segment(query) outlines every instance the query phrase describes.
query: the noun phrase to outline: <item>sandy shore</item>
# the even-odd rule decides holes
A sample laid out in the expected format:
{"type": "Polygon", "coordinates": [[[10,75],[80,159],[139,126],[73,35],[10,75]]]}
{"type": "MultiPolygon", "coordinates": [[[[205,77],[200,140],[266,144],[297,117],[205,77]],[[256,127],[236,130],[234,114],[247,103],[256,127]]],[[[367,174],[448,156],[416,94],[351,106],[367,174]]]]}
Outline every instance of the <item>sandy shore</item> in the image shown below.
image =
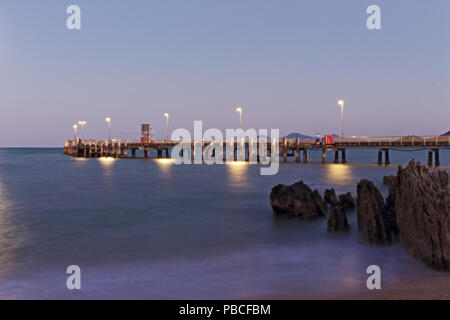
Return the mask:
{"type": "Polygon", "coordinates": [[[275,297],[275,299],[288,300],[308,300],[312,299],[317,300],[450,300],[450,274],[443,273],[434,277],[428,278],[424,278],[410,279],[389,284],[383,285],[381,290],[365,290],[347,294],[327,295],[305,295],[293,296],[275,297]]]}

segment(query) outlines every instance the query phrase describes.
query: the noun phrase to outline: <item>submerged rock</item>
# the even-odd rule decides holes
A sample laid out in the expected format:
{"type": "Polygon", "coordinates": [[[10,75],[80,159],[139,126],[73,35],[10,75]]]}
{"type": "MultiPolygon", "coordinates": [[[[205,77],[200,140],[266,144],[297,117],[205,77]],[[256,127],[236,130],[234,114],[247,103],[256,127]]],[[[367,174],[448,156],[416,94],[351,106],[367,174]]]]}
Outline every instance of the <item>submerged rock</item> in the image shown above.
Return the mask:
{"type": "Polygon", "coordinates": [[[332,205],[336,204],[338,200],[336,195],[334,187],[330,189],[326,189],[324,193],[324,199],[327,204],[332,205]]]}
{"type": "Polygon", "coordinates": [[[325,216],[326,212],[326,206],[324,201],[316,189],[314,192],[306,185],[301,181],[289,186],[280,184],[272,188],[270,196],[270,202],[273,209],[276,213],[283,214],[290,214],[306,220],[314,220],[325,216]]]}
{"type": "Polygon", "coordinates": [[[343,206],[339,204],[332,206],[330,216],[328,217],[327,224],[327,231],[329,232],[344,231],[348,231],[350,227],[346,216],[345,211],[343,206]]]}
{"type": "Polygon", "coordinates": [[[391,231],[387,220],[388,214],[382,195],[372,182],[363,178],[357,185],[357,219],[358,229],[363,238],[370,243],[389,243],[391,240],[391,231]]]}
{"type": "Polygon", "coordinates": [[[389,195],[387,201],[387,207],[395,214],[401,243],[409,254],[415,258],[420,259],[428,265],[440,270],[450,271],[450,207],[449,176],[446,171],[430,171],[418,162],[412,161],[404,168],[400,166],[396,177],[390,186],[389,195]]]}
{"type": "Polygon", "coordinates": [[[350,210],[355,208],[355,201],[351,193],[349,191],[348,193],[339,195],[339,199],[338,202],[344,209],[345,210],[350,210]]]}

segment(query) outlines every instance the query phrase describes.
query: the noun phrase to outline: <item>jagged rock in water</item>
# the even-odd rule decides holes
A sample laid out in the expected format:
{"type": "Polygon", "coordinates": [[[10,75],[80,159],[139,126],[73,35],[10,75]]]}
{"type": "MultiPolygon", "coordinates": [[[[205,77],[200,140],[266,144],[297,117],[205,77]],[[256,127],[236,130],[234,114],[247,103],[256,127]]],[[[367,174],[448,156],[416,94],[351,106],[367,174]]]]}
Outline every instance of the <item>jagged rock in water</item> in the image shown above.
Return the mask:
{"type": "Polygon", "coordinates": [[[326,210],[324,207],[324,201],[320,195],[315,189],[314,193],[307,185],[301,181],[289,186],[280,184],[272,188],[270,196],[270,202],[273,209],[276,213],[284,214],[290,214],[306,220],[314,220],[325,216],[326,210]]]}
{"type": "Polygon", "coordinates": [[[423,261],[428,265],[436,269],[450,271],[450,207],[449,176],[447,171],[429,170],[418,162],[412,161],[404,168],[400,166],[395,180],[390,186],[389,195],[387,201],[389,210],[394,212],[396,216],[396,221],[399,231],[400,240],[406,251],[412,256],[423,261]]]}
{"type": "Polygon", "coordinates": [[[317,203],[320,206],[322,213],[323,211],[325,215],[326,214],[328,210],[327,204],[321,196],[318,190],[314,190],[313,193],[313,198],[316,204],[317,203]]]}
{"type": "Polygon", "coordinates": [[[342,231],[348,231],[350,227],[345,213],[344,207],[340,204],[336,204],[331,208],[331,212],[329,218],[328,216],[327,225],[327,231],[329,232],[342,231]]]}
{"type": "MultiPolygon", "coordinates": [[[[389,194],[387,198],[386,199],[386,208],[387,212],[386,217],[386,221],[388,225],[388,228],[397,236],[399,236],[399,231],[396,220],[395,199],[395,192],[392,192],[395,181],[394,179],[389,182],[389,194]]],[[[396,178],[395,175],[394,178],[396,178]]]]}
{"type": "Polygon", "coordinates": [[[351,193],[349,191],[348,193],[339,195],[339,198],[338,203],[342,205],[345,211],[346,210],[350,210],[355,208],[355,202],[353,197],[351,193]]]}
{"type": "Polygon", "coordinates": [[[337,198],[334,187],[330,189],[326,189],[324,192],[324,199],[327,204],[334,205],[337,203],[337,198]]]}
{"type": "Polygon", "coordinates": [[[382,195],[372,182],[363,178],[357,185],[357,219],[358,229],[363,238],[370,243],[389,243],[391,240],[391,230],[389,229],[388,216],[387,210],[382,195]]]}

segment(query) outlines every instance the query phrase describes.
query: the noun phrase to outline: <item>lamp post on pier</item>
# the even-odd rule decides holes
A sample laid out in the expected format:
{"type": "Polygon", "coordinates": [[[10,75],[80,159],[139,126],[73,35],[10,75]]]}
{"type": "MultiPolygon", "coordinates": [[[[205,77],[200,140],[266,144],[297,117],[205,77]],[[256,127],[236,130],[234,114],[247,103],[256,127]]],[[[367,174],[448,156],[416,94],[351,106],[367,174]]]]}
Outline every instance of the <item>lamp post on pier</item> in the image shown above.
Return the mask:
{"type": "Polygon", "coordinates": [[[108,141],[112,140],[111,139],[111,119],[110,117],[106,117],[105,119],[105,123],[106,121],[108,125],[108,141]]]}
{"type": "Polygon", "coordinates": [[[338,104],[341,108],[341,138],[345,137],[344,136],[344,100],[340,100],[339,99],[338,104]]]}
{"type": "Polygon", "coordinates": [[[73,125],[74,133],[74,140],[76,140],[77,139],[76,134],[77,136],[77,131],[78,125],[76,124],[73,125]]]}
{"type": "Polygon", "coordinates": [[[239,119],[240,127],[242,130],[242,114],[243,110],[242,107],[237,107],[236,112],[239,112],[239,119]]]}
{"type": "Polygon", "coordinates": [[[169,113],[164,113],[164,117],[166,118],[166,141],[170,140],[169,139],[169,113]]]}
{"type": "Polygon", "coordinates": [[[78,125],[81,125],[81,139],[84,140],[84,126],[85,126],[87,122],[85,121],[80,121],[79,120],[78,125]]]}

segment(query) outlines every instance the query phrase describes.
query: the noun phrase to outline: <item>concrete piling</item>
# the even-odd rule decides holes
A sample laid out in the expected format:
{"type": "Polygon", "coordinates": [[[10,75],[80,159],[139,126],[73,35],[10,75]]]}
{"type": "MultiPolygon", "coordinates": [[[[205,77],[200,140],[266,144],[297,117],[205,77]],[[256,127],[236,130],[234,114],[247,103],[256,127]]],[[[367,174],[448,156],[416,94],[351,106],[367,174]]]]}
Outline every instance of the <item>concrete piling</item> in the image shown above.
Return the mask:
{"type": "Polygon", "coordinates": [[[389,165],[390,164],[389,153],[389,149],[386,149],[384,150],[385,154],[385,165],[389,165]]]}
{"type": "Polygon", "coordinates": [[[346,149],[342,149],[341,152],[342,163],[344,164],[347,163],[346,158],[346,149]]]}

